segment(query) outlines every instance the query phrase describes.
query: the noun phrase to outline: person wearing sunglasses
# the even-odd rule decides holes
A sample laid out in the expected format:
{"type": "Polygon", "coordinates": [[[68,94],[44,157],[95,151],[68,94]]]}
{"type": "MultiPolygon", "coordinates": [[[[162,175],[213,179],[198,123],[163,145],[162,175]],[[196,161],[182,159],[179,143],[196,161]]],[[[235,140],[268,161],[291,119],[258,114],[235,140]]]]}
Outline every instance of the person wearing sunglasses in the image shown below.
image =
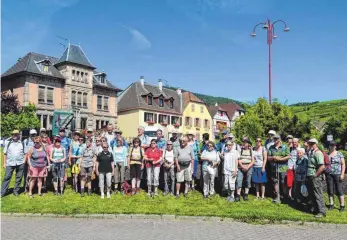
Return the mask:
{"type": "Polygon", "coordinates": [[[102,200],[104,197],[104,191],[105,189],[104,184],[105,179],[106,181],[106,190],[107,198],[111,198],[110,194],[112,177],[114,174],[114,161],[112,152],[109,151],[109,147],[107,142],[104,142],[102,145],[103,150],[97,157],[95,169],[96,170],[96,174],[99,178],[99,186],[102,200]]]}
{"type": "Polygon", "coordinates": [[[42,181],[44,177],[46,177],[47,173],[46,168],[48,160],[48,156],[46,152],[41,143],[41,136],[40,138],[39,136],[34,138],[34,147],[29,150],[28,154],[29,174],[29,178],[30,176],[29,185],[29,197],[33,199],[33,196],[32,191],[35,183],[37,180],[38,194],[40,196],[42,196],[41,189],[42,191],[42,181]]]}
{"type": "Polygon", "coordinates": [[[165,187],[163,195],[167,195],[170,191],[170,196],[174,196],[175,182],[174,160],[174,158],[173,142],[168,140],[167,144],[167,149],[164,150],[162,155],[163,163],[164,177],[164,181],[165,187]]]}
{"type": "Polygon", "coordinates": [[[75,130],[73,139],[71,142],[69,154],[69,166],[71,167],[71,171],[73,180],[73,191],[78,192],[78,177],[80,170],[80,160],[82,152],[82,150],[81,146],[83,142],[83,139],[78,131],[76,131],[75,130]]]}
{"type": "Polygon", "coordinates": [[[130,176],[132,183],[132,195],[133,195],[140,192],[141,173],[144,167],[143,158],[143,154],[144,156],[143,150],[141,146],[141,142],[139,138],[134,138],[132,144],[132,146],[129,151],[128,158],[128,166],[130,166],[130,176]]]}
{"type": "Polygon", "coordinates": [[[261,138],[257,138],[256,141],[256,145],[253,150],[254,156],[254,163],[252,176],[252,180],[255,185],[256,191],[256,199],[259,199],[261,193],[261,200],[265,200],[265,184],[267,181],[266,169],[265,169],[267,161],[267,154],[266,150],[264,146],[262,146],[262,142],[261,138]]]}
{"type": "Polygon", "coordinates": [[[220,162],[220,157],[218,153],[215,149],[215,145],[211,140],[208,144],[208,150],[205,150],[201,155],[203,173],[203,182],[204,180],[203,192],[204,198],[212,197],[214,195],[215,191],[214,182],[215,182],[215,178],[218,166],[220,162]]]}
{"type": "Polygon", "coordinates": [[[150,147],[145,151],[144,159],[146,163],[147,176],[148,196],[152,198],[152,187],[154,187],[154,196],[158,196],[159,177],[162,158],[162,151],[158,148],[156,139],[152,139],[150,143],[150,147]]]}
{"type": "Polygon", "coordinates": [[[226,147],[222,155],[222,157],[224,161],[223,167],[224,181],[224,185],[223,190],[227,192],[227,196],[226,200],[229,202],[233,202],[235,198],[234,199],[235,185],[237,176],[238,166],[238,160],[240,156],[240,152],[233,146],[235,143],[231,141],[227,141],[226,143],[226,147]]]}

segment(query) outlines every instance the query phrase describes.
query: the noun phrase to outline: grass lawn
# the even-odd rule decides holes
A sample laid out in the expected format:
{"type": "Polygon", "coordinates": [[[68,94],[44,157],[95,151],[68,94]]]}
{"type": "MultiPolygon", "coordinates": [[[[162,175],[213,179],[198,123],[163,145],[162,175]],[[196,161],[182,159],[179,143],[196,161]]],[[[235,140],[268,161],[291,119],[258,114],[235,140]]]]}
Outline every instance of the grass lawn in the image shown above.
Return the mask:
{"type": "MultiPolygon", "coordinates": [[[[229,203],[223,198],[216,196],[210,200],[203,200],[201,193],[195,192],[189,195],[189,199],[185,199],[182,195],[179,200],[169,196],[160,196],[154,199],[147,198],[145,191],[133,197],[127,196],[114,195],[109,199],[102,199],[95,194],[81,198],[79,194],[72,193],[71,189],[67,189],[65,195],[61,197],[53,196],[52,191],[41,197],[34,195],[35,199],[31,199],[26,195],[22,194],[18,197],[9,195],[1,199],[1,212],[8,213],[40,213],[69,214],[101,214],[105,213],[110,214],[165,214],[195,216],[212,216],[232,218],[247,222],[253,222],[260,223],[264,220],[277,221],[286,220],[307,222],[312,221],[317,221],[312,215],[296,210],[285,204],[277,205],[273,204],[269,198],[263,201],[256,200],[251,196],[249,202],[229,203]]],[[[341,213],[336,209],[327,213],[327,217],[318,221],[329,223],[347,223],[347,212],[341,213]]],[[[4,171],[1,171],[1,180],[3,179],[4,171]]],[[[11,187],[13,187],[14,181],[12,180],[11,187]]]]}

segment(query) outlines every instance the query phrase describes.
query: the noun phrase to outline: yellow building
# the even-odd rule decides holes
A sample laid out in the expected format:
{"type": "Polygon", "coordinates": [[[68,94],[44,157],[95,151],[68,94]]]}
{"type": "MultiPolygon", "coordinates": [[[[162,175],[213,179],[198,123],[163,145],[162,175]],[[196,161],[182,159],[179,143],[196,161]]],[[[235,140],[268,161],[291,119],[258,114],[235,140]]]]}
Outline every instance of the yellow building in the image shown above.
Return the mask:
{"type": "Polygon", "coordinates": [[[182,117],[183,121],[182,128],[182,134],[186,134],[189,132],[195,134],[196,138],[198,141],[202,140],[202,134],[209,133],[211,139],[213,138],[212,131],[212,118],[209,112],[205,103],[193,94],[189,92],[182,93],[183,103],[183,112],[182,117]]]}
{"type": "Polygon", "coordinates": [[[122,131],[125,138],[130,139],[137,136],[137,128],[141,126],[145,127],[145,134],[151,138],[155,137],[156,132],[158,129],[162,129],[165,139],[170,138],[173,130],[176,130],[181,133],[182,129],[181,125],[182,119],[182,94],[180,89],[174,90],[163,87],[161,79],[156,86],[145,83],[141,76],[140,81],[132,83],[128,88],[124,90],[118,98],[118,126],[122,131]]]}

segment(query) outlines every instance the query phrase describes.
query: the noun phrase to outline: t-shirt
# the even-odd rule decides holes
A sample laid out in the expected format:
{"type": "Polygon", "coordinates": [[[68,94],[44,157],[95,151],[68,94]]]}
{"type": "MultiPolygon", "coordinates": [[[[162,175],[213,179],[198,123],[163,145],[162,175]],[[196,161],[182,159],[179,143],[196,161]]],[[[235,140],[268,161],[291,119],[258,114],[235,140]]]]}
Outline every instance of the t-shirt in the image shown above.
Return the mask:
{"type": "Polygon", "coordinates": [[[234,149],[233,149],[230,151],[229,152],[227,148],[224,152],[224,167],[223,165],[224,174],[228,174],[229,176],[233,172],[237,171],[238,167],[238,160],[240,156],[240,152],[234,149]]]}
{"type": "Polygon", "coordinates": [[[303,158],[297,158],[296,164],[295,175],[295,180],[298,181],[304,181],[307,175],[308,167],[308,160],[306,156],[301,157],[303,158]]]}
{"type": "Polygon", "coordinates": [[[335,156],[333,156],[329,155],[329,159],[331,166],[331,170],[330,174],[335,174],[340,175],[341,173],[341,162],[344,157],[342,153],[341,152],[337,152],[335,156]]]}
{"type": "Polygon", "coordinates": [[[202,169],[205,170],[207,170],[207,167],[212,165],[212,163],[208,162],[211,161],[214,163],[221,161],[220,160],[219,155],[216,150],[208,151],[209,150],[204,150],[201,155],[201,158],[204,159],[208,159],[209,161],[203,161],[202,165],[202,169]]]}
{"type": "Polygon", "coordinates": [[[198,159],[199,145],[197,141],[192,141],[194,142],[189,142],[188,145],[192,148],[194,155],[194,160],[196,161],[200,160],[198,159]]]}
{"type": "Polygon", "coordinates": [[[309,153],[308,164],[308,171],[307,176],[314,176],[314,175],[319,167],[324,164],[324,157],[323,153],[319,150],[315,150],[317,151],[311,152],[309,153]]]}
{"type": "Polygon", "coordinates": [[[182,148],[181,146],[175,150],[174,151],[174,156],[176,160],[177,158],[178,163],[179,163],[182,169],[187,168],[191,165],[188,164],[194,159],[194,155],[193,151],[191,147],[187,145],[186,147],[182,148]],[[183,163],[182,165],[180,164],[183,163]]]}
{"type": "Polygon", "coordinates": [[[93,167],[94,165],[94,158],[96,155],[96,149],[91,146],[91,147],[87,148],[89,147],[84,148],[82,154],[83,159],[82,163],[82,167],[86,168],[93,167]]]}
{"type": "Polygon", "coordinates": [[[163,161],[169,164],[173,163],[174,161],[174,150],[168,151],[169,150],[164,150],[163,155],[163,161]]]}
{"type": "Polygon", "coordinates": [[[71,143],[70,147],[71,151],[71,156],[74,161],[75,159],[77,164],[78,163],[80,162],[80,159],[77,157],[81,156],[83,148],[82,148],[81,144],[77,141],[72,140],[71,143]]]}
{"type": "MultiPolygon", "coordinates": [[[[157,148],[149,148],[145,151],[145,156],[146,154],[147,158],[152,160],[152,159],[156,161],[160,159],[162,155],[162,151],[157,148]]],[[[148,161],[146,161],[146,168],[151,168],[149,167],[153,166],[152,162],[148,161]]],[[[160,167],[161,164],[159,163],[155,164],[154,163],[154,167],[160,167]]]]}
{"type": "Polygon", "coordinates": [[[33,168],[42,168],[46,166],[47,164],[47,154],[42,147],[42,151],[38,151],[35,147],[33,147],[31,156],[30,163],[33,168]]]}
{"type": "Polygon", "coordinates": [[[142,160],[144,152],[143,154],[142,150],[143,151],[141,147],[137,147],[139,148],[131,148],[129,152],[130,160],[130,164],[142,164],[142,160]],[[142,151],[142,155],[141,154],[142,151]],[[140,157],[142,156],[142,158],[140,157]]]}
{"type": "MultiPolygon", "coordinates": [[[[290,151],[288,147],[282,144],[278,148],[274,145],[271,146],[268,151],[268,156],[274,156],[285,157],[290,155],[290,151]]],[[[282,172],[287,172],[288,168],[288,166],[287,162],[276,162],[274,161],[270,163],[273,168],[276,168],[278,163],[279,171],[279,172],[284,173],[282,172]]]]}
{"type": "Polygon", "coordinates": [[[159,139],[157,139],[157,147],[161,150],[167,149],[166,148],[166,141],[163,137],[159,139]]]}
{"type": "Polygon", "coordinates": [[[242,164],[250,164],[252,160],[252,150],[250,149],[242,149],[241,152],[239,160],[240,160],[242,164]]]}
{"type": "Polygon", "coordinates": [[[260,147],[259,149],[255,149],[255,147],[253,151],[254,161],[254,167],[259,168],[257,167],[262,167],[264,162],[264,154],[267,154],[266,151],[265,147],[260,147]]]}
{"type": "Polygon", "coordinates": [[[113,159],[113,155],[112,153],[108,151],[106,152],[103,151],[98,155],[97,160],[98,164],[99,162],[98,171],[102,173],[107,173],[112,172],[113,159]]]}
{"type": "Polygon", "coordinates": [[[288,161],[288,168],[292,170],[296,168],[295,167],[297,159],[297,149],[292,148],[291,152],[290,153],[290,159],[288,161]]]}
{"type": "Polygon", "coordinates": [[[113,151],[114,158],[114,162],[115,164],[120,163],[124,164],[123,165],[123,166],[127,166],[127,158],[128,152],[127,147],[123,146],[122,145],[119,149],[117,146],[114,146],[113,151]]]}
{"type": "Polygon", "coordinates": [[[178,138],[174,138],[172,137],[171,136],[170,141],[172,141],[173,145],[173,149],[176,149],[180,147],[180,143],[178,138]]]}
{"type": "Polygon", "coordinates": [[[269,151],[270,147],[274,145],[274,141],[272,139],[268,139],[265,141],[265,145],[264,145],[267,151],[269,151]]]}

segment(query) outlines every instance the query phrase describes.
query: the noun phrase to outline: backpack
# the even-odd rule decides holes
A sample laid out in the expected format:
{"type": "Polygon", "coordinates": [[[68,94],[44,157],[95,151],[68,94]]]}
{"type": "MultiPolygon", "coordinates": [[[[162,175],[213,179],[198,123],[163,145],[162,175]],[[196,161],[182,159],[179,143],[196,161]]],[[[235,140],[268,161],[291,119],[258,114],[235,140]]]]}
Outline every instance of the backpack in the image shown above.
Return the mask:
{"type": "MultiPolygon", "coordinates": [[[[141,147],[140,148],[140,155],[141,159],[140,159],[142,162],[143,158],[143,151],[141,147]]],[[[132,156],[132,155],[134,148],[135,147],[132,147],[130,155],[130,161],[132,156]]]]}
{"type": "Polygon", "coordinates": [[[325,167],[324,172],[326,173],[330,173],[332,169],[331,164],[331,162],[329,157],[324,151],[320,151],[323,153],[324,159],[324,163],[325,167]]]}
{"type": "Polygon", "coordinates": [[[132,193],[132,188],[130,184],[126,181],[124,181],[123,186],[124,193],[127,195],[131,195],[132,193]]]}
{"type": "MultiPolygon", "coordinates": [[[[10,146],[13,141],[12,139],[11,139],[8,144],[6,150],[5,154],[7,155],[8,151],[8,150],[10,146]]],[[[26,145],[24,146],[24,141],[21,141],[23,149],[23,154],[25,152],[25,146],[27,146],[28,145],[28,141],[26,141],[26,145]]]]}
{"type": "MultiPolygon", "coordinates": [[[[248,149],[250,150],[250,156],[252,159],[253,155],[253,150],[252,149],[248,149]]],[[[243,154],[243,150],[244,150],[242,147],[240,156],[244,155],[243,154]]]]}

